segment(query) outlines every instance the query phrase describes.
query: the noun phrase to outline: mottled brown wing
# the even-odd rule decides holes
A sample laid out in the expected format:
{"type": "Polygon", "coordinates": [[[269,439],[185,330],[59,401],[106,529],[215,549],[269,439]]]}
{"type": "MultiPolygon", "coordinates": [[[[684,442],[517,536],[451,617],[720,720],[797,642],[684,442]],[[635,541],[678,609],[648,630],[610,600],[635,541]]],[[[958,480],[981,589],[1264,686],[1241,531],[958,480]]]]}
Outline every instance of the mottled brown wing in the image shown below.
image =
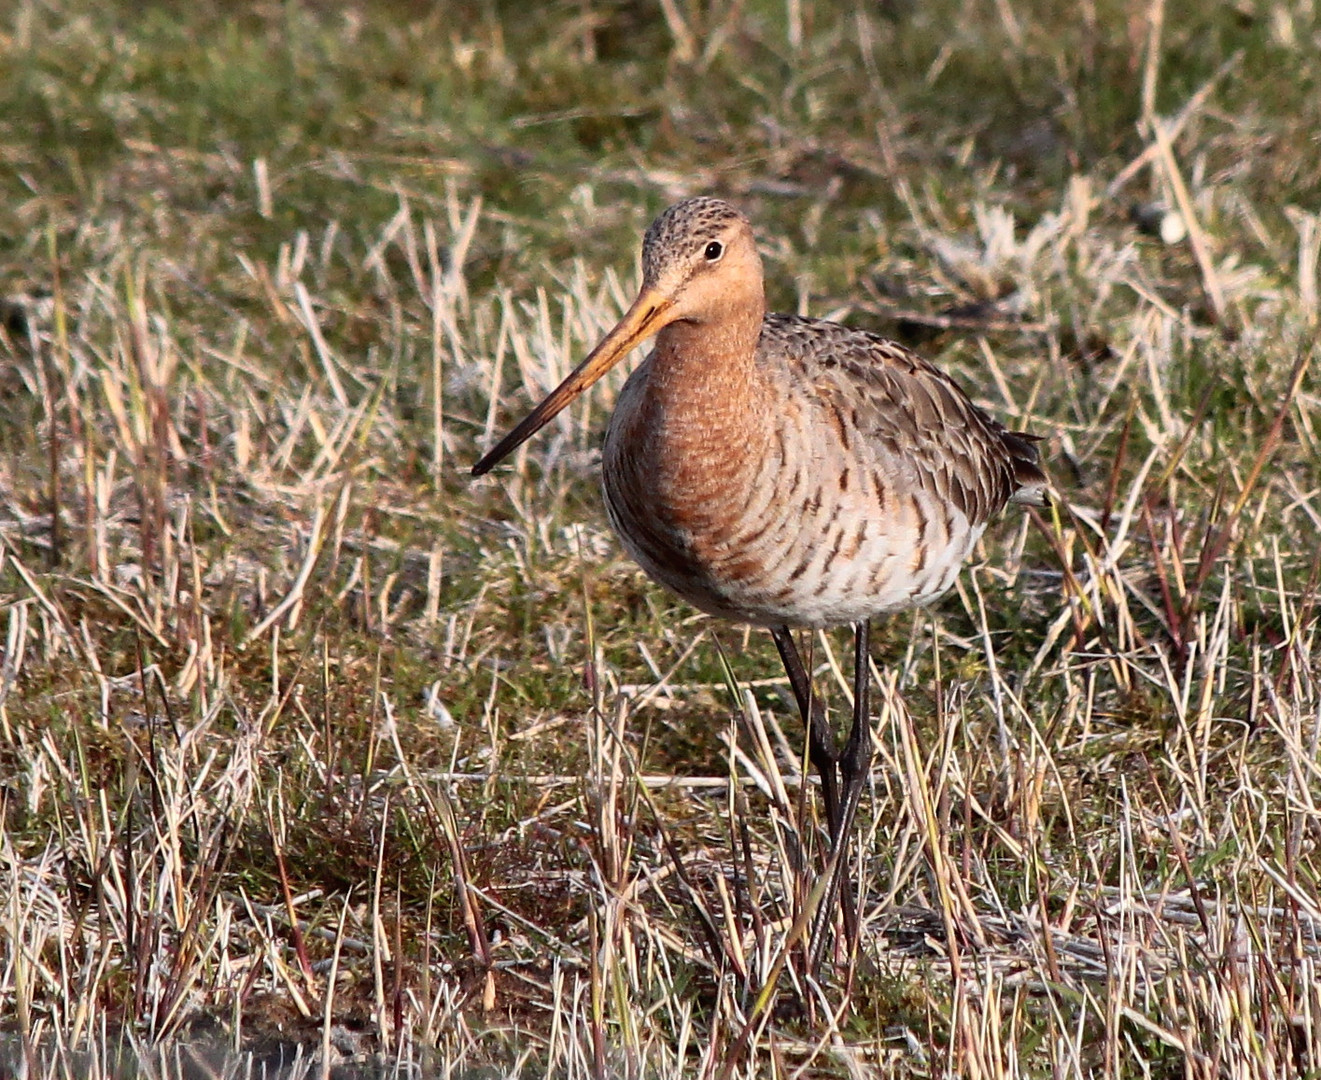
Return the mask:
{"type": "Polygon", "coordinates": [[[815,386],[818,400],[870,446],[886,473],[926,490],[960,509],[973,525],[982,525],[1012,500],[1043,504],[1045,483],[1032,437],[1009,431],[976,406],[949,376],[905,347],[878,336],[825,321],[773,314],[768,316],[763,332],[767,355],[779,355],[799,369],[796,375],[815,386]]]}

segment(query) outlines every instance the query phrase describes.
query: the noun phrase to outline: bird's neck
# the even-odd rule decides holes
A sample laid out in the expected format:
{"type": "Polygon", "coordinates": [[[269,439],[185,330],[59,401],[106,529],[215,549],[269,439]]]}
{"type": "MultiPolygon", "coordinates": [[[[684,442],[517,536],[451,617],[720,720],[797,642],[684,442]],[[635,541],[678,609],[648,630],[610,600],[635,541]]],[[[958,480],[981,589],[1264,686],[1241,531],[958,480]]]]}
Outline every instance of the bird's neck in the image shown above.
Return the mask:
{"type": "Polygon", "coordinates": [[[754,391],[758,380],[755,358],[764,316],[763,304],[743,303],[702,322],[679,321],[669,324],[657,335],[654,359],[655,394],[675,406],[700,409],[718,417],[724,408],[741,406],[748,395],[754,391]]]}
{"type": "Polygon", "coordinates": [[[755,421],[758,408],[765,409],[764,379],[755,362],[763,315],[760,306],[705,323],[676,322],[666,327],[657,337],[649,383],[648,404],[654,411],[649,428],[669,445],[666,460],[701,471],[720,464],[724,469],[758,451],[753,445],[766,426],[755,421]]]}
{"type": "Polygon", "coordinates": [[[761,335],[762,312],[757,310],[755,318],[750,311],[741,318],[723,318],[709,322],[672,322],[658,334],[653,361],[654,393],[667,407],[704,413],[711,420],[718,420],[727,413],[742,408],[757,385],[757,342],[761,335]]]}

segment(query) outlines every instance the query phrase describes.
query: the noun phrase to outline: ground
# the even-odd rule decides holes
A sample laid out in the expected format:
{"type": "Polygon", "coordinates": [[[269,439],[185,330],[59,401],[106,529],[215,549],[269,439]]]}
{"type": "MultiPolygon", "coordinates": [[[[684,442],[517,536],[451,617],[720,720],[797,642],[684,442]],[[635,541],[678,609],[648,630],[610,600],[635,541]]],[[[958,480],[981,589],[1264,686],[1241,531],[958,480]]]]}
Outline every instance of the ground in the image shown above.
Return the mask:
{"type": "MultiPolygon", "coordinates": [[[[316,1062],[404,1061],[433,1076],[1289,1076],[1321,1073],[1319,922],[1321,455],[1316,340],[1321,242],[1321,16],[1309,0],[1166,5],[1159,0],[603,1],[128,4],[14,0],[0,18],[0,1018],[29,1075],[68,1075],[73,1052],[215,1040],[261,1052],[301,1044],[316,1062]],[[1056,491],[1051,510],[1007,512],[938,606],[881,623],[874,634],[876,763],[853,856],[862,869],[865,928],[856,966],[837,950],[810,980],[795,926],[820,864],[820,821],[801,768],[802,732],[768,636],[706,619],[645,579],[610,536],[596,486],[601,433],[625,371],[614,373],[487,480],[467,475],[482,451],[585,354],[632,298],[641,230],[664,205],[694,192],[731,198],[758,230],[772,305],[874,329],[922,350],[1008,425],[1036,433],[1056,491]]],[[[848,713],[847,636],[804,638],[835,715],[848,713]]]]}

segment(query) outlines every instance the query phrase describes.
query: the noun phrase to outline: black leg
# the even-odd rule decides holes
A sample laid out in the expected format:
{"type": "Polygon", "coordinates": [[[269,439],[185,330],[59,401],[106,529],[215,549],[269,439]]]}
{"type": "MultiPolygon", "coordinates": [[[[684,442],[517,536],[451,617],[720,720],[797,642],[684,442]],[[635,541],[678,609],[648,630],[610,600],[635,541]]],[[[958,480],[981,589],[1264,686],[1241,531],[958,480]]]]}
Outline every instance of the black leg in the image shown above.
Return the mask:
{"type": "Polygon", "coordinates": [[[850,735],[839,760],[842,785],[844,790],[840,824],[842,841],[847,837],[868,779],[874,752],[871,733],[869,701],[870,677],[869,646],[869,622],[865,620],[855,625],[854,715],[850,735]]]}
{"type": "Polygon", "coordinates": [[[809,938],[808,959],[810,969],[817,968],[837,897],[841,906],[848,949],[852,952],[859,937],[859,917],[848,867],[846,847],[856,812],[868,780],[873,753],[870,723],[869,623],[864,620],[855,626],[854,712],[851,730],[842,751],[838,749],[820,701],[814,697],[810,680],[787,626],[771,629],[809,735],[809,756],[821,777],[823,801],[831,840],[830,876],[809,938]]]}
{"type": "Polygon", "coordinates": [[[829,728],[822,703],[813,693],[810,675],[806,671],[788,626],[779,626],[771,631],[787,673],[804,724],[808,732],[809,756],[821,779],[822,795],[827,823],[833,846],[837,830],[840,810],[838,756],[833,735],[829,728]]]}
{"type": "Polygon", "coordinates": [[[847,846],[858,807],[869,776],[873,751],[870,723],[869,697],[870,681],[869,648],[869,623],[865,620],[855,625],[854,713],[851,729],[843,750],[836,755],[843,790],[837,831],[832,837],[832,860],[829,879],[809,938],[808,961],[812,970],[818,966],[837,897],[842,911],[847,950],[851,954],[857,945],[860,931],[859,914],[847,861],[847,846]]]}

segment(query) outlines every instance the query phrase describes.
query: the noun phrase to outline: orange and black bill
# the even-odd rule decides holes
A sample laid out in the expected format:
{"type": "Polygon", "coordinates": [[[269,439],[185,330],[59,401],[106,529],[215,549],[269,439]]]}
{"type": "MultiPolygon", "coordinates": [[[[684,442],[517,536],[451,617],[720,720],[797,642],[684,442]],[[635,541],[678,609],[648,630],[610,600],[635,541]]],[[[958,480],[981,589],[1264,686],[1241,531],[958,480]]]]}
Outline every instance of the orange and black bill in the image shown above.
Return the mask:
{"type": "Polygon", "coordinates": [[[647,337],[654,335],[672,319],[672,300],[654,288],[644,288],[640,295],[616,326],[570,375],[476,463],[472,470],[473,476],[482,476],[531,437],[647,337]]]}

